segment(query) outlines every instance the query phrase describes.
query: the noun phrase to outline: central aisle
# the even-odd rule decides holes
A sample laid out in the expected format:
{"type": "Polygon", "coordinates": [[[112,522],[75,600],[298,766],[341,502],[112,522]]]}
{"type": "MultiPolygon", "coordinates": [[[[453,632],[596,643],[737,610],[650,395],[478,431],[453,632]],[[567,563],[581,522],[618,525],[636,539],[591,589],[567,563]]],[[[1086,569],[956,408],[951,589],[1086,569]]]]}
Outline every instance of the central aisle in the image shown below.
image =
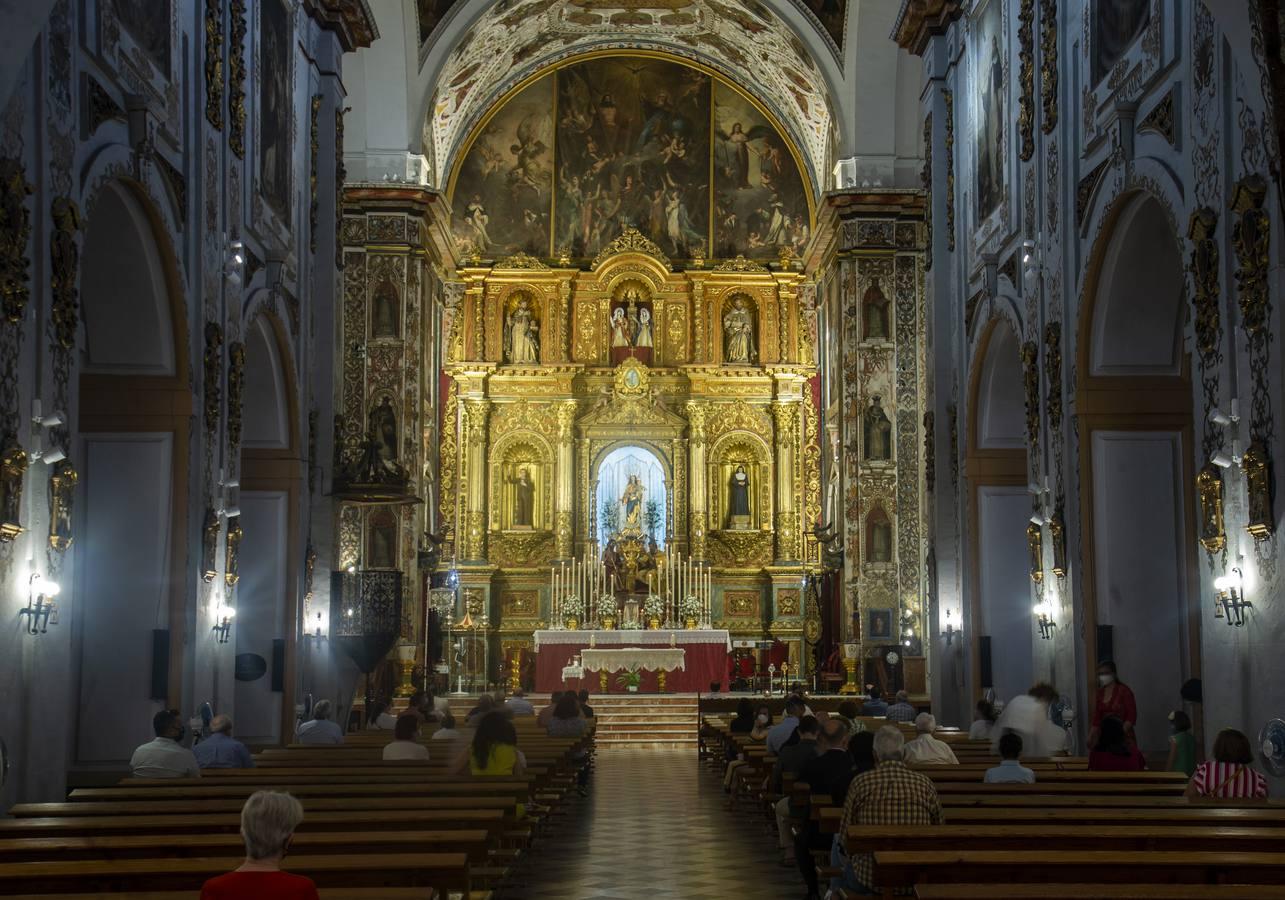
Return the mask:
{"type": "Polygon", "coordinates": [[[720,778],[702,767],[694,750],[598,750],[589,798],[576,801],[555,836],[536,850],[537,858],[527,870],[527,888],[517,890],[523,897],[572,899],[611,898],[618,900],[696,900],[700,898],[793,898],[806,892],[797,870],[778,866],[774,835],[741,812],[724,810],[720,778]]]}

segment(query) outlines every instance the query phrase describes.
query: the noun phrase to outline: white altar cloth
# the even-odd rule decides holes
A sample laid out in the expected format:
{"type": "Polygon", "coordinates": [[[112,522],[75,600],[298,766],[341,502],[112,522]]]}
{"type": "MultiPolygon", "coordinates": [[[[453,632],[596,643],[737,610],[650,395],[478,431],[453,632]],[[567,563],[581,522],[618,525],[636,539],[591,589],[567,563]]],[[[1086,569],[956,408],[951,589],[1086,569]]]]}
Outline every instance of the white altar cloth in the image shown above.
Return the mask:
{"type": "Polygon", "coordinates": [[[636,667],[641,670],[670,672],[676,670],[685,670],[685,651],[680,648],[653,648],[623,647],[607,649],[587,649],[580,651],[581,663],[584,670],[594,672],[618,672],[636,667]]]}
{"type": "Polygon", "coordinates": [[[592,629],[562,630],[535,630],[534,637],[534,649],[537,653],[543,645],[572,645],[584,647],[592,643],[595,648],[619,646],[648,647],[699,644],[723,644],[727,653],[732,650],[729,632],[722,629],[596,630],[592,629]]]}

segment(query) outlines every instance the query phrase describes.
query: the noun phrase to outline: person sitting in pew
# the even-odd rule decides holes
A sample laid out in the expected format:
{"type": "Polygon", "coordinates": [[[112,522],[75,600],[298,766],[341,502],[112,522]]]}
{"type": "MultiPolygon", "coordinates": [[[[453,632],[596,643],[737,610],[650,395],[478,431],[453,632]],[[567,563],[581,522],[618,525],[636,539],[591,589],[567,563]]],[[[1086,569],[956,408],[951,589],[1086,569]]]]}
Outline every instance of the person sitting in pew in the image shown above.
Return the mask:
{"type": "Polygon", "coordinates": [[[526,698],[524,690],[519,686],[505,702],[505,706],[516,716],[531,716],[535,715],[534,705],[526,698]]]}
{"type": "Polygon", "coordinates": [[[383,747],[382,756],[383,761],[428,761],[430,757],[427,748],[418,742],[420,719],[418,715],[408,713],[397,717],[394,733],[395,739],[383,747]]]}
{"type": "Polygon", "coordinates": [[[449,702],[444,698],[435,698],[431,692],[425,691],[418,691],[410,697],[407,707],[403,712],[417,712],[425,723],[439,721],[442,715],[449,712],[449,702]]]}
{"type": "Polygon", "coordinates": [[[1146,762],[1136,745],[1129,739],[1125,724],[1121,719],[1115,716],[1107,716],[1101,720],[1097,730],[1098,742],[1089,753],[1088,769],[1092,771],[1142,771],[1146,769],[1146,762]]]}
{"type": "MultiPolygon", "coordinates": [[[[796,730],[797,740],[782,747],[776,758],[770,777],[770,790],[776,794],[782,793],[784,775],[796,776],[805,764],[816,758],[819,751],[817,740],[819,729],[818,720],[813,716],[805,715],[800,720],[796,730]]],[[[791,814],[789,796],[779,798],[775,805],[776,822],[778,831],[778,845],[782,853],[781,865],[786,866],[794,865],[793,843],[790,832],[789,819],[791,814]]]]}
{"type": "Polygon", "coordinates": [[[847,856],[844,844],[849,827],[855,825],[943,825],[945,820],[936,788],[928,777],[907,767],[904,760],[905,741],[898,727],[889,725],[879,729],[874,738],[874,750],[877,764],[874,769],[854,779],[848,791],[838,833],[834,837],[831,853],[831,864],[842,871],[841,877],[831,880],[831,890],[836,893],[842,888],[858,893],[876,893],[878,889],[873,880],[873,855],[868,853],[847,856]]]}
{"type": "Polygon", "coordinates": [[[1068,744],[1068,733],[1050,720],[1050,706],[1059,699],[1056,690],[1048,683],[1040,682],[1030,688],[1026,695],[1015,697],[1006,704],[992,731],[992,748],[997,752],[998,739],[1005,733],[1014,732],[1021,736],[1025,753],[1032,758],[1043,758],[1066,753],[1068,744]]]}
{"type": "Polygon", "coordinates": [[[130,762],[131,774],[136,777],[165,778],[192,777],[200,775],[200,766],[193,752],[181,744],[187,732],[178,710],[168,709],[157,712],[153,718],[154,740],[139,746],[132,755],[130,762]]]}
{"type": "MultiPolygon", "coordinates": [[[[473,740],[451,767],[453,774],[468,774],[481,777],[525,776],[525,758],[517,746],[517,733],[512,721],[501,712],[493,710],[481,718],[476,727],[473,740]]],[[[516,815],[521,819],[525,814],[525,806],[519,802],[516,815]]]]}
{"type": "Polygon", "coordinates": [[[438,729],[431,735],[430,740],[449,740],[458,737],[460,733],[456,728],[456,719],[448,712],[443,714],[440,720],[438,729]]]}
{"type": "Polygon", "coordinates": [[[246,746],[232,737],[233,723],[229,716],[222,714],[214,717],[210,725],[211,735],[195,745],[194,754],[201,769],[216,768],[254,768],[255,764],[252,755],[246,746]]]}
{"type": "Polygon", "coordinates": [[[588,703],[590,695],[588,689],[580,689],[577,695],[581,715],[586,719],[591,719],[595,718],[594,710],[588,703]]]}
{"type": "MultiPolygon", "coordinates": [[[[547,728],[547,734],[551,737],[566,737],[581,738],[589,728],[588,720],[582,715],[577,696],[572,691],[567,691],[560,698],[547,728]]],[[[587,795],[588,778],[589,774],[587,750],[581,750],[574,756],[573,761],[578,766],[577,779],[578,790],[582,796],[587,795]]]]}
{"type": "Polygon", "coordinates": [[[852,781],[858,776],[874,769],[876,762],[874,754],[874,732],[863,731],[849,739],[848,752],[852,762],[850,773],[833,786],[831,793],[835,805],[843,805],[852,781]]]}
{"type": "Polygon", "coordinates": [[[831,714],[831,720],[836,718],[844,723],[847,728],[849,737],[865,730],[865,726],[859,721],[860,707],[854,700],[846,700],[841,702],[836,712],[831,714]]]}
{"type": "Polygon", "coordinates": [[[1194,774],[1196,767],[1196,743],[1191,731],[1192,725],[1191,720],[1187,713],[1181,710],[1175,710],[1170,713],[1169,717],[1172,732],[1169,738],[1170,749],[1165,770],[1173,772],[1182,772],[1190,778],[1194,774]]]}
{"type": "Polygon", "coordinates": [[[370,706],[367,712],[367,728],[371,730],[394,730],[398,718],[389,712],[390,704],[384,701],[374,701],[370,706]]]}
{"type": "Polygon", "coordinates": [[[257,791],[246,801],[241,813],[241,834],[246,847],[245,862],[233,872],[207,880],[201,889],[200,900],[319,900],[315,884],[310,878],[281,871],[281,864],[288,852],[293,833],[304,819],[302,805],[288,793],[272,791],[257,791]]]}
{"type": "Polygon", "coordinates": [[[997,716],[994,704],[989,700],[982,698],[976,705],[977,718],[970,724],[969,735],[969,740],[990,740],[996,722],[997,716]]]}
{"type": "Polygon", "coordinates": [[[928,713],[920,713],[914,720],[917,737],[905,744],[904,759],[907,764],[941,764],[958,765],[958,760],[949,745],[933,736],[936,726],[935,717],[928,713]]]}
{"type": "Polygon", "coordinates": [[[861,715],[867,717],[886,717],[889,708],[888,704],[882,698],[878,689],[871,685],[867,685],[868,697],[861,710],[861,715]]]}
{"type": "Polygon", "coordinates": [[[801,719],[805,714],[806,706],[802,698],[797,695],[791,695],[785,702],[785,716],[768,732],[765,742],[768,753],[777,754],[785,744],[793,735],[801,719]]]}
{"type": "Polygon", "coordinates": [[[1199,763],[1184,793],[1188,800],[1213,800],[1224,799],[1247,800],[1267,800],[1268,789],[1265,777],[1252,768],[1254,758],[1249,739],[1239,730],[1227,728],[1218,733],[1213,746],[1214,759],[1199,763]]]}
{"type": "Polygon", "coordinates": [[[984,783],[991,784],[1033,784],[1037,780],[1034,771],[1019,764],[1022,750],[1022,739],[1018,734],[1009,732],[1001,737],[999,743],[1001,762],[998,766],[989,768],[984,775],[984,783]]]}
{"type": "Polygon", "coordinates": [[[313,709],[313,719],[300,724],[296,730],[296,738],[300,744],[344,744],[344,732],[340,725],[330,719],[333,709],[332,702],[326,698],[316,702],[313,709]]]}
{"type": "MultiPolygon", "coordinates": [[[[817,741],[818,755],[804,764],[797,774],[795,785],[805,784],[812,793],[830,793],[836,803],[842,803],[854,771],[853,757],[848,753],[849,733],[843,719],[832,718],[822,724],[817,741]]],[[[794,837],[794,858],[807,887],[809,900],[816,900],[819,895],[818,873],[811,850],[825,848],[828,839],[820,832],[818,823],[808,819],[794,837]]],[[[872,744],[874,735],[863,731],[859,737],[868,738],[866,744],[872,744]]],[[[802,816],[803,810],[791,809],[791,815],[802,816]]]]}
{"type": "Polygon", "coordinates": [[[477,705],[470,710],[466,715],[465,724],[469,727],[474,727],[483,717],[496,710],[496,705],[493,695],[484,692],[479,698],[477,705]]]}
{"type": "Polygon", "coordinates": [[[739,700],[735,716],[729,724],[729,732],[733,734],[749,734],[754,727],[755,713],[752,700],[746,696],[739,700]]]}
{"type": "MultiPolygon", "coordinates": [[[[754,741],[764,741],[772,727],[773,721],[769,706],[764,705],[759,707],[750,730],[750,739],[754,741]]],[[[737,769],[745,764],[746,760],[741,756],[729,760],[726,767],[723,782],[725,793],[731,793],[735,773],[737,769]]],[[[749,703],[749,699],[745,699],[743,703],[749,703]]]]}
{"type": "Polygon", "coordinates": [[[536,718],[537,725],[542,729],[547,729],[549,722],[553,716],[558,701],[564,692],[561,691],[553,691],[550,695],[549,704],[540,710],[536,718]]]}
{"type": "Polygon", "coordinates": [[[895,694],[895,703],[889,707],[885,715],[889,721],[904,722],[910,722],[915,720],[918,711],[909,702],[909,695],[907,691],[901,690],[895,694]]]}

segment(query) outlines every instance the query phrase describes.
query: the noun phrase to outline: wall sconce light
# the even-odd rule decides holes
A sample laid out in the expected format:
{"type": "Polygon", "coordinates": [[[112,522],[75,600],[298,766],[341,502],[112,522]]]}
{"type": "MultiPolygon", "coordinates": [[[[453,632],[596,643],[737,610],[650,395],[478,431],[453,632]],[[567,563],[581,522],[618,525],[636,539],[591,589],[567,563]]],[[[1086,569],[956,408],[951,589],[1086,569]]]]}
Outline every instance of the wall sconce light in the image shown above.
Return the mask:
{"type": "Polygon", "coordinates": [[[1034,610],[1036,621],[1040,634],[1041,640],[1051,640],[1053,633],[1057,626],[1053,616],[1053,607],[1051,603],[1047,601],[1036,606],[1034,610]]]}
{"type": "Polygon", "coordinates": [[[312,623],[312,630],[306,631],[304,635],[307,640],[318,645],[328,639],[328,624],[323,617],[323,612],[317,612],[316,616],[312,623]]]}
{"type": "Polygon", "coordinates": [[[1228,625],[1242,626],[1246,623],[1245,612],[1254,608],[1252,602],[1245,600],[1243,593],[1243,575],[1240,567],[1232,567],[1227,573],[1217,578],[1213,584],[1216,590],[1215,605],[1215,616],[1225,618],[1228,625]]]}
{"type": "Polygon", "coordinates": [[[243,242],[238,239],[227,240],[227,246],[224,271],[225,277],[229,284],[236,286],[242,284],[243,274],[243,268],[247,260],[243,242]]]}
{"type": "Polygon", "coordinates": [[[236,610],[225,605],[221,604],[214,612],[215,623],[212,628],[217,643],[226,644],[229,640],[232,621],[236,614],[236,610]]]}
{"type": "Polygon", "coordinates": [[[953,639],[962,635],[962,629],[956,629],[951,620],[951,611],[947,609],[945,615],[945,624],[944,629],[941,633],[941,638],[945,641],[947,648],[952,645],[953,639]]]}
{"type": "Polygon", "coordinates": [[[29,582],[29,599],[27,607],[19,611],[19,616],[28,616],[27,633],[32,635],[45,634],[49,625],[58,625],[57,605],[53,598],[60,592],[60,585],[38,573],[32,573],[29,582]]]}

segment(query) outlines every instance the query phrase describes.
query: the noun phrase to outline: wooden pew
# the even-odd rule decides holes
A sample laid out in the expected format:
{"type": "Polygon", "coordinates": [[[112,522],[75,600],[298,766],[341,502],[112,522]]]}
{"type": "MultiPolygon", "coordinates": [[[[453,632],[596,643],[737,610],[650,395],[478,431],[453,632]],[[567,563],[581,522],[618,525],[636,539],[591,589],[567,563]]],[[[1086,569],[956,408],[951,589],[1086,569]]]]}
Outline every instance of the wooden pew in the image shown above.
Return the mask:
{"type": "MultiPolygon", "coordinates": [[[[453,810],[492,809],[504,810],[509,817],[516,812],[516,801],[511,797],[430,797],[345,798],[311,798],[305,805],[305,815],[315,811],[336,811],[382,809],[430,809],[453,810]]],[[[153,815],[193,811],[193,800],[166,800],[110,802],[76,802],[19,804],[10,809],[10,815],[19,818],[33,817],[153,815]]],[[[245,801],[239,799],[201,800],[201,809],[207,813],[239,813],[245,801]]]]}
{"type": "MultiPolygon", "coordinates": [[[[530,784],[524,780],[459,778],[449,781],[428,783],[408,782],[389,784],[352,783],[335,779],[293,783],[289,792],[301,801],[306,798],[345,797],[366,797],[373,798],[422,796],[427,797],[479,797],[510,796],[517,800],[526,800],[530,784]]],[[[193,798],[203,802],[208,799],[245,798],[266,786],[262,783],[237,783],[195,784],[177,787],[148,788],[130,787],[83,788],[71,791],[70,800],[87,803],[193,798]]]]}
{"type": "Polygon", "coordinates": [[[1036,883],[1016,885],[993,884],[973,885],[916,885],[915,896],[924,900],[1086,900],[1090,898],[1097,900],[1285,900],[1285,886],[1213,884],[1189,885],[1163,884],[1065,884],[1036,883]]]}
{"type": "Polygon", "coordinates": [[[941,826],[852,826],[844,839],[848,853],[865,853],[895,850],[909,852],[923,851],[1026,850],[1042,844],[1062,850],[1114,850],[1135,852],[1149,850],[1202,851],[1215,849],[1214,844],[1224,844],[1241,851],[1274,852],[1285,846],[1285,821],[1278,827],[1217,826],[1170,824],[1134,825],[1004,825],[948,824],[941,826]]]}

